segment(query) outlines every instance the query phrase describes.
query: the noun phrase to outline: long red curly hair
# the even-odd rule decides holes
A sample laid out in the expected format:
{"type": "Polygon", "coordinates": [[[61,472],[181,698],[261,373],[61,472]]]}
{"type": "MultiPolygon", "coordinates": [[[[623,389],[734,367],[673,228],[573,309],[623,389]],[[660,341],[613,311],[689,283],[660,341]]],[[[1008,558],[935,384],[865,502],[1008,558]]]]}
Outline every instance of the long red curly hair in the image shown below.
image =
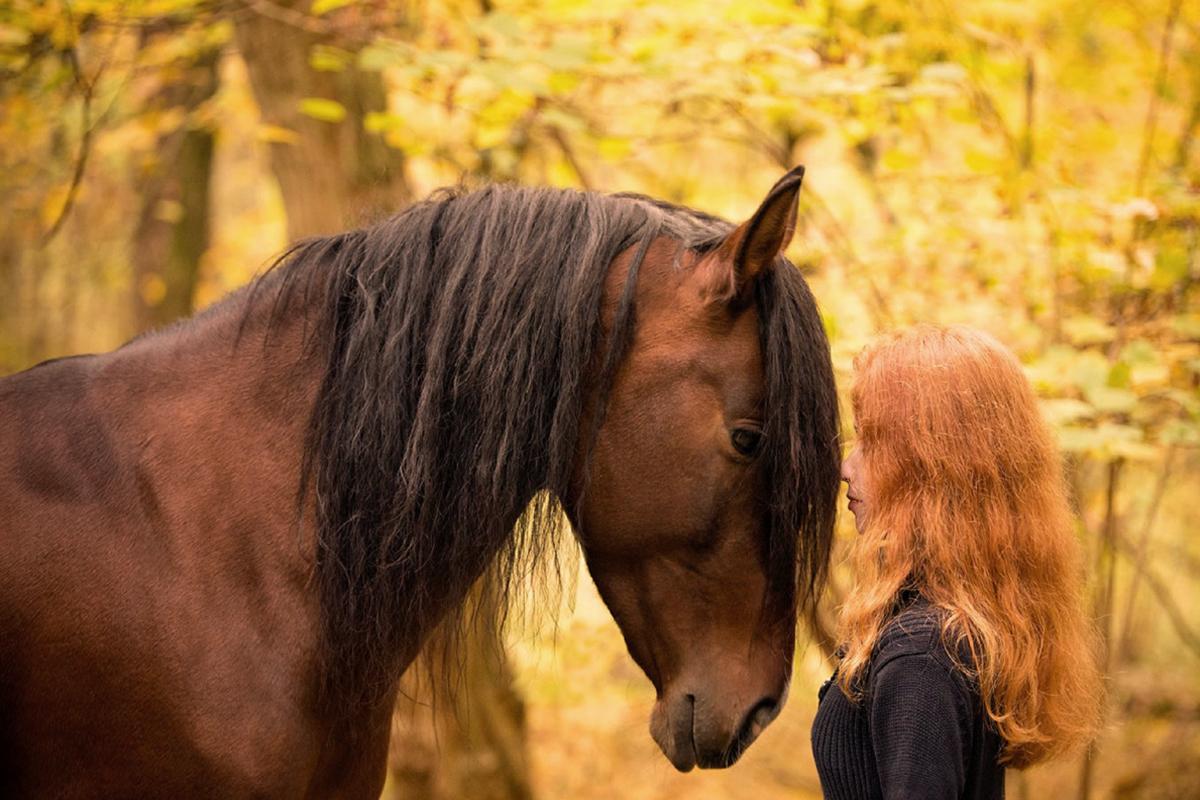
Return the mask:
{"type": "Polygon", "coordinates": [[[1020,769],[1089,743],[1098,729],[1103,695],[1094,630],[1084,611],[1082,557],[1067,497],[1060,456],[1017,358],[990,335],[970,328],[921,325],[886,336],[858,355],[852,399],[866,484],[870,489],[870,514],[852,552],[857,584],[840,612],[844,655],[837,680],[848,696],[857,697],[856,682],[868,669],[873,647],[892,614],[902,591],[916,589],[942,613],[943,640],[953,658],[963,648],[974,663],[958,665],[977,681],[986,711],[1006,743],[1000,761],[1020,769]]]}

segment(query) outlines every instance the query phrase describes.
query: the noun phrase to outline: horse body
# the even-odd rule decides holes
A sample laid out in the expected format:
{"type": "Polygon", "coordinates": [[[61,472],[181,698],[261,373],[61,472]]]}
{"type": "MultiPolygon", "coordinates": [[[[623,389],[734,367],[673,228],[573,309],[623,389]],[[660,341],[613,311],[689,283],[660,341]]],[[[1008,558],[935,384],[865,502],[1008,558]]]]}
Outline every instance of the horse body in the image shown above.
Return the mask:
{"type": "MultiPolygon", "coordinates": [[[[785,245],[798,178],[737,232],[721,226],[722,246],[693,252],[663,232],[603,255],[595,290],[535,284],[515,260],[506,296],[486,263],[412,284],[389,308],[384,294],[405,277],[377,271],[383,290],[370,290],[362,254],[413,246],[353,235],[314,244],[313,286],[275,275],[194,320],[104,354],[49,362],[0,382],[0,794],[7,796],[172,796],[371,797],[382,788],[395,680],[484,571],[511,560],[512,527],[538,491],[554,492],[579,534],[586,561],[635,658],[659,691],[650,731],[677,768],[729,765],[781,708],[790,672],[796,608],[823,570],[837,481],[836,410],[826,345],[806,290],[760,288],[757,302],[746,292],[754,276],[729,270],[765,268],[785,245]],[[530,403],[535,436],[546,436],[547,453],[507,439],[519,426],[482,430],[492,417],[522,413],[512,399],[547,388],[514,386],[507,370],[538,354],[502,325],[537,291],[552,300],[564,344],[547,335],[541,344],[580,358],[551,389],[579,405],[530,403]],[[755,454],[740,453],[748,432],[776,435],[773,472],[797,481],[764,498],[755,454]],[[790,347],[806,337],[797,365],[781,366],[780,345],[763,352],[764,327],[789,324],[790,347]],[[384,387],[412,387],[402,430],[371,409],[390,413],[384,387]],[[782,390],[803,401],[790,430],[763,411],[782,390]],[[490,435],[525,461],[487,463],[471,444],[490,435]],[[411,457],[422,436],[456,451],[427,462],[411,457]],[[490,337],[509,348],[500,365],[477,358],[490,337]],[[464,484],[463,496],[425,497],[437,480],[464,484]],[[340,460],[319,460],[331,438],[355,446],[340,460]],[[434,323],[437,313],[469,315],[443,331],[410,328],[434,323]],[[765,314],[773,291],[804,307],[765,314]],[[413,344],[400,364],[386,356],[407,335],[413,344]],[[814,392],[779,385],[813,372],[814,392]],[[792,509],[781,528],[763,509],[792,509]],[[797,438],[804,414],[813,417],[808,443],[797,438]],[[374,340],[363,319],[388,329],[374,340]],[[365,307],[343,312],[356,291],[365,307]],[[394,448],[385,459],[374,440],[394,448]]],[[[430,231],[456,222],[441,206],[430,231]]],[[[557,525],[554,510],[528,525],[557,525]]]]}
{"type": "MultiPolygon", "coordinates": [[[[0,783],[6,796],[185,796],[201,791],[222,796],[302,796],[324,762],[345,770],[346,755],[331,753],[314,699],[318,666],[317,609],[310,586],[312,556],[294,536],[294,484],[306,411],[316,380],[298,380],[290,347],[278,347],[278,359],[260,358],[251,347],[231,360],[205,328],[237,321],[220,318],[195,328],[140,341],[115,353],[59,360],[0,381],[0,452],[6,453],[0,480],[0,635],[6,655],[0,661],[0,783]]],[[[369,774],[368,787],[378,782],[378,757],[369,774]]],[[[373,738],[386,742],[386,711],[382,725],[373,738]]]]}

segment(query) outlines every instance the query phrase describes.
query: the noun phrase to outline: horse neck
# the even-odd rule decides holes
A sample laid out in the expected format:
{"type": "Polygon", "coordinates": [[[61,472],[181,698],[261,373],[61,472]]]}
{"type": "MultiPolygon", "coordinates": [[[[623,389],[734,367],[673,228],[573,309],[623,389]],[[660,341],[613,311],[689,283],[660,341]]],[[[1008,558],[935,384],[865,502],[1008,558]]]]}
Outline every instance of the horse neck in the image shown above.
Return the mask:
{"type": "MultiPolygon", "coordinates": [[[[326,319],[327,297],[296,291],[279,306],[272,282],[226,301],[223,306],[182,325],[136,341],[114,354],[114,370],[139,397],[125,407],[136,410],[141,438],[154,442],[152,456],[171,492],[185,496],[187,507],[204,508],[219,529],[202,546],[251,535],[256,538],[255,549],[276,573],[284,572],[315,627],[323,596],[331,587],[312,584],[314,564],[319,574],[315,485],[309,484],[302,508],[304,525],[298,525],[297,506],[307,438],[331,355],[326,319]]],[[[376,596],[398,628],[368,648],[381,650],[379,660],[394,669],[410,664],[442,620],[464,604],[472,586],[511,540],[513,527],[531,499],[544,486],[533,478],[499,505],[492,501],[452,544],[427,555],[417,569],[376,596]],[[421,596],[421,603],[402,603],[389,610],[385,597],[421,596]]],[[[434,516],[440,513],[436,497],[426,508],[434,516]]],[[[335,656],[328,669],[343,668],[335,656]]],[[[385,562],[397,553],[383,552],[385,562]]]]}
{"type": "MultiPolygon", "coordinates": [[[[249,292],[242,292],[215,309],[179,325],[136,340],[110,355],[98,380],[112,413],[137,445],[136,461],[159,483],[158,492],[182,499],[180,505],[203,510],[218,530],[237,525],[245,532],[247,519],[254,519],[256,529],[289,553],[295,553],[296,490],[306,426],[319,381],[323,356],[304,347],[304,334],[312,316],[302,307],[268,325],[270,302],[260,302],[248,309],[249,292]]],[[[170,530],[163,535],[182,535],[170,530]]]]}

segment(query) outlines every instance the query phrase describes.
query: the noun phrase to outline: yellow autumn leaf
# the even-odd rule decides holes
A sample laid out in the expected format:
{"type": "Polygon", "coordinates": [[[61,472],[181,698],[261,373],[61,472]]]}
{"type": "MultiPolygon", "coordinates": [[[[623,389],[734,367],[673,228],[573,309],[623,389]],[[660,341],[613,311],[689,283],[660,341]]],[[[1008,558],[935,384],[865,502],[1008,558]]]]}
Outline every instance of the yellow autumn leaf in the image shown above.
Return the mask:
{"type": "Polygon", "coordinates": [[[300,112],[308,116],[322,121],[334,123],[342,121],[348,115],[345,107],[333,99],[310,97],[301,100],[298,105],[300,112]]]}
{"type": "Polygon", "coordinates": [[[299,141],[300,137],[296,132],[288,128],[263,123],[259,125],[256,131],[257,140],[273,143],[293,144],[299,141]]]}

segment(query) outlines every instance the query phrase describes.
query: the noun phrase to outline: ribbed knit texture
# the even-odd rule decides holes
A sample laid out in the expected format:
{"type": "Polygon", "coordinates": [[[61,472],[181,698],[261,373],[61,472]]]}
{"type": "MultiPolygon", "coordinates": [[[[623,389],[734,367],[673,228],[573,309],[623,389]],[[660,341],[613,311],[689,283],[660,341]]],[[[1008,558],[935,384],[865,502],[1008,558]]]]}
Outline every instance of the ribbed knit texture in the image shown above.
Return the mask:
{"type": "Polygon", "coordinates": [[[880,636],[866,678],[863,700],[853,704],[836,684],[836,674],[821,688],[819,708],[812,727],[813,753],[826,800],[999,800],[1004,797],[1004,768],[997,762],[1004,741],[989,723],[975,684],[956,668],[943,644],[936,612],[920,597],[910,599],[880,636]]]}

